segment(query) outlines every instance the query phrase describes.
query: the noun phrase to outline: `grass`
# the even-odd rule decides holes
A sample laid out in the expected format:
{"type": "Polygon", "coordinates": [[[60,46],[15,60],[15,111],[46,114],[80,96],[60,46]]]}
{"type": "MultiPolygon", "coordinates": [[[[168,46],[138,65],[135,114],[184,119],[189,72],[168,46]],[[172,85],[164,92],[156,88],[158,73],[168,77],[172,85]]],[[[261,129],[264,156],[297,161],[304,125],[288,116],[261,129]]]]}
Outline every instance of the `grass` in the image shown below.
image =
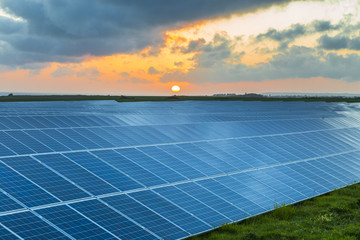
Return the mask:
{"type": "Polygon", "coordinates": [[[351,98],[341,97],[274,97],[265,97],[261,98],[257,97],[247,97],[241,96],[225,97],[203,96],[121,96],[99,95],[15,95],[13,96],[0,96],[0,102],[13,102],[36,101],[70,101],[93,100],[114,100],[120,102],[127,102],[150,101],[177,101],[196,100],[200,100],[235,101],[239,100],[242,101],[302,101],[311,102],[315,101],[334,102],[360,102],[360,97],[351,98]]]}
{"type": "Polygon", "coordinates": [[[275,210],[264,214],[247,219],[239,223],[231,224],[227,224],[213,231],[189,238],[189,240],[197,240],[206,239],[213,240],[217,239],[226,240],[272,240],[283,240],[312,239],[316,240],[321,239],[325,239],[360,240],[360,184],[355,184],[344,188],[336,190],[327,194],[304,201],[293,205],[276,207],[275,210]]]}

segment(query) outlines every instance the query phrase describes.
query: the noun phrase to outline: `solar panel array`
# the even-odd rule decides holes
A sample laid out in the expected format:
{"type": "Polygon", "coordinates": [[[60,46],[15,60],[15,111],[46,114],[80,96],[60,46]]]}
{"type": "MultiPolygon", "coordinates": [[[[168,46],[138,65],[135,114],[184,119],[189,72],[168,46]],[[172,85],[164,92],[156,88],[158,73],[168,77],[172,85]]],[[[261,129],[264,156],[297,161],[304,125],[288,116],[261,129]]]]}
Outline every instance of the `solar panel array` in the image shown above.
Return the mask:
{"type": "Polygon", "coordinates": [[[360,181],[360,105],[339,103],[271,102],[166,102],[118,103],[111,101],[78,102],[0,103],[0,239],[179,239],[211,230],[223,224],[237,221],[272,210],[278,204],[290,204],[310,198],[360,181]]]}

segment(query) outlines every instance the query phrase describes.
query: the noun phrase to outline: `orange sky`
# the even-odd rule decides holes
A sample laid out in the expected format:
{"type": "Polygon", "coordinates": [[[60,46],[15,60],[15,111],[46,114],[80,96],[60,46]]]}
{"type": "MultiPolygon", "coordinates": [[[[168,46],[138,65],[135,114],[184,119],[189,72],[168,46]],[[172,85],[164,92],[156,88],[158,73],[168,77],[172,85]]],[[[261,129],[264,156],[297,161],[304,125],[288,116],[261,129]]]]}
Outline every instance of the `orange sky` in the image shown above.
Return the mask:
{"type": "MultiPolygon", "coordinates": [[[[83,56],[82,62],[48,62],[40,69],[28,69],[24,66],[0,68],[0,92],[33,92],[56,93],[110,94],[123,95],[165,95],[172,94],[170,90],[171,86],[177,83],[181,88],[180,94],[189,95],[222,93],[269,92],[309,92],[360,93],[360,79],[345,80],[349,78],[338,73],[333,76],[312,76],[304,77],[300,74],[288,77],[283,75],[276,79],[276,69],[274,76],[268,79],[265,75],[260,79],[252,78],[252,71],[262,64],[265,70],[276,65],[271,62],[278,56],[287,55],[292,47],[300,47],[313,48],[316,53],[311,53],[322,61],[322,54],[334,53],[348,58],[349,54],[359,55],[360,51],[354,49],[320,50],[316,47],[324,34],[315,31],[300,35],[291,40],[284,40],[279,41],[265,37],[260,40],[256,40],[256,36],[266,33],[271,28],[290,36],[291,32],[286,30],[293,29],[294,24],[301,24],[311,29],[312,23],[317,20],[326,20],[335,25],[344,20],[354,6],[358,7],[360,1],[346,1],[348,5],[340,2],[330,1],[324,3],[314,2],[307,3],[303,2],[290,4],[286,7],[276,7],[242,15],[195,22],[188,24],[177,29],[169,29],[163,32],[163,44],[159,46],[149,46],[144,49],[130,53],[117,53],[110,55],[97,57],[89,55],[83,56]],[[222,68],[226,71],[234,71],[241,76],[241,71],[237,72],[232,69],[239,67],[248,68],[250,80],[239,78],[238,82],[226,79],[219,79],[219,81],[207,81],[206,76],[201,74],[207,69],[222,68]],[[279,47],[287,41],[288,48],[283,51],[279,47]],[[198,76],[190,80],[189,76],[198,76]],[[191,44],[195,47],[189,51],[191,44]],[[171,78],[174,74],[179,77],[171,78]],[[188,75],[189,71],[194,75],[188,75]]],[[[327,36],[334,37],[343,32],[340,27],[326,32],[327,36]]],[[[351,25],[355,25],[359,21],[357,13],[353,13],[351,25]]]]}

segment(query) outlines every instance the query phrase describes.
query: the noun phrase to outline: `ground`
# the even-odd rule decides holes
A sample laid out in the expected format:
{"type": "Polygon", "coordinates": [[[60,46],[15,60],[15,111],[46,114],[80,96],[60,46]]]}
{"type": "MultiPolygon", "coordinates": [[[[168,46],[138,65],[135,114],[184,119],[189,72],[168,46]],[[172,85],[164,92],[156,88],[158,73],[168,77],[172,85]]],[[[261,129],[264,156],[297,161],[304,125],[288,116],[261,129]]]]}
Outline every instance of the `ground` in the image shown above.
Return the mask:
{"type": "Polygon", "coordinates": [[[115,100],[119,102],[126,102],[149,101],[176,101],[197,100],[201,100],[234,101],[238,100],[245,101],[314,101],[337,102],[360,102],[360,97],[351,98],[341,97],[254,97],[232,96],[227,97],[205,96],[175,96],[177,95],[169,96],[128,96],[92,95],[14,95],[10,96],[0,96],[0,102],[4,102],[43,101],[68,101],[91,100],[115,100]]]}
{"type": "Polygon", "coordinates": [[[239,223],[225,225],[218,229],[189,239],[193,240],[207,239],[238,240],[242,239],[251,240],[265,240],[272,239],[276,240],[315,239],[313,240],[324,239],[360,240],[360,184],[355,184],[318,197],[295,204],[283,207],[277,207],[274,211],[261,215],[250,218],[239,223]]]}

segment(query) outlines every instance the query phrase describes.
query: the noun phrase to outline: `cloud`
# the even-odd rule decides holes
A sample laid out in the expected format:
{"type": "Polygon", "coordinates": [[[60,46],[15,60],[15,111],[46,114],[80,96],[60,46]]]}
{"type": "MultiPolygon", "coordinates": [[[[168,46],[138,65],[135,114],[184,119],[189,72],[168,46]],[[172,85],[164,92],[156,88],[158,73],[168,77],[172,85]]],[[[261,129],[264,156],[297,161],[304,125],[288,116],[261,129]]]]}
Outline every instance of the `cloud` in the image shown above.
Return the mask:
{"type": "MultiPolygon", "coordinates": [[[[157,46],[163,42],[162,31],[169,29],[179,27],[194,21],[225,16],[235,13],[243,13],[270,6],[290,2],[290,0],[273,0],[243,1],[233,0],[225,1],[220,4],[218,0],[207,0],[205,4],[203,0],[188,0],[178,1],[156,0],[152,1],[144,0],[133,1],[127,0],[120,1],[116,0],[56,0],[52,1],[44,0],[0,0],[0,7],[9,14],[19,17],[24,21],[0,18],[0,41],[9,45],[8,50],[0,53],[0,57],[11,59],[9,63],[1,60],[0,64],[22,64],[30,62],[63,61],[70,60],[76,61],[83,56],[88,54],[98,56],[109,55],[117,53],[127,53],[142,49],[148,46],[157,46]]],[[[156,54],[155,49],[152,54],[156,54]]]]}
{"type": "Polygon", "coordinates": [[[0,15],[0,34],[4,34],[9,35],[18,33],[24,31],[24,22],[20,21],[15,21],[7,17],[4,17],[0,15]]]}
{"type": "Polygon", "coordinates": [[[132,83],[137,84],[145,84],[152,83],[152,82],[146,79],[138,78],[133,77],[133,79],[132,77],[129,81],[132,83]]]}
{"type": "Polygon", "coordinates": [[[74,70],[70,68],[66,67],[61,67],[63,66],[59,67],[53,72],[51,74],[53,77],[58,78],[72,75],[74,74],[74,70]]]}
{"type": "Polygon", "coordinates": [[[288,46],[291,43],[298,38],[304,36],[316,33],[320,33],[332,31],[337,30],[343,28],[347,28],[349,29],[354,27],[349,24],[344,23],[346,22],[341,22],[337,24],[333,24],[329,21],[325,20],[316,20],[308,24],[293,24],[288,28],[284,30],[277,30],[273,28],[270,29],[265,33],[260,34],[255,37],[255,42],[260,42],[266,39],[270,39],[281,43],[276,51],[285,50],[288,46]]]}
{"type": "Polygon", "coordinates": [[[174,66],[180,67],[184,65],[182,61],[177,61],[179,62],[174,62],[174,66]]]}
{"type": "Polygon", "coordinates": [[[148,74],[153,75],[153,74],[157,74],[162,73],[156,69],[155,68],[151,66],[148,70],[148,74]]]}
{"type": "Polygon", "coordinates": [[[327,36],[329,35],[324,35],[318,40],[319,44],[319,47],[328,50],[338,50],[343,49],[360,50],[360,37],[356,37],[352,38],[344,36],[339,35],[332,37],[327,36]]]}
{"type": "Polygon", "coordinates": [[[181,49],[181,52],[186,54],[187,53],[195,52],[200,51],[198,50],[202,47],[201,46],[205,44],[205,40],[203,39],[197,39],[199,40],[194,40],[189,43],[187,48],[181,49]]]}
{"type": "Polygon", "coordinates": [[[232,40],[228,37],[226,33],[219,33],[214,35],[213,41],[207,44],[201,46],[198,50],[201,53],[194,55],[193,59],[196,63],[196,67],[200,67],[210,68],[219,65],[226,64],[227,61],[239,61],[244,53],[240,51],[240,53],[235,51],[235,47],[238,39],[232,40]]]}
{"type": "Polygon", "coordinates": [[[339,55],[335,53],[325,53],[314,48],[310,48],[298,46],[293,46],[280,53],[276,54],[268,62],[264,62],[254,66],[249,66],[245,65],[240,61],[242,54],[234,51],[234,46],[237,40],[232,40],[225,36],[218,36],[214,37],[213,41],[203,46],[200,51],[194,58],[196,68],[190,70],[186,73],[178,70],[169,72],[165,74],[160,78],[160,82],[186,81],[195,83],[208,82],[219,83],[232,82],[259,81],[279,79],[305,78],[322,77],[347,81],[360,81],[358,66],[360,66],[360,56],[357,54],[349,54],[345,56],[339,55]]]}
{"type": "Polygon", "coordinates": [[[86,78],[90,80],[96,80],[96,81],[98,80],[98,76],[100,76],[100,72],[95,68],[86,68],[77,72],[76,73],[77,77],[82,77],[86,78]]]}
{"type": "Polygon", "coordinates": [[[130,76],[130,74],[126,72],[122,72],[121,74],[120,72],[120,76],[123,78],[129,78],[130,76]]]}
{"type": "MultiPolygon", "coordinates": [[[[0,40],[0,65],[7,65],[10,69],[13,68],[25,66],[29,64],[41,63],[52,62],[57,62],[61,63],[66,62],[79,62],[84,59],[81,57],[77,57],[73,56],[73,57],[57,55],[50,54],[33,51],[23,51],[15,48],[8,43],[0,40]]],[[[35,46],[41,50],[41,46],[35,43],[35,46]]],[[[26,45],[26,42],[23,43],[26,45]]]]}
{"type": "Polygon", "coordinates": [[[296,38],[305,34],[306,30],[306,29],[305,25],[300,24],[297,24],[293,25],[288,29],[281,31],[279,31],[275,29],[270,29],[264,34],[260,34],[255,38],[259,41],[263,40],[264,38],[268,38],[280,42],[285,40],[289,41],[293,41],[296,38]]]}
{"type": "Polygon", "coordinates": [[[153,82],[146,79],[141,78],[131,77],[132,78],[127,78],[116,81],[120,84],[125,83],[140,84],[148,84],[153,82]]]}
{"type": "Polygon", "coordinates": [[[333,30],[336,30],[340,28],[342,24],[341,23],[336,25],[331,24],[331,22],[330,21],[316,20],[311,24],[314,28],[314,32],[321,32],[333,30]]]}

